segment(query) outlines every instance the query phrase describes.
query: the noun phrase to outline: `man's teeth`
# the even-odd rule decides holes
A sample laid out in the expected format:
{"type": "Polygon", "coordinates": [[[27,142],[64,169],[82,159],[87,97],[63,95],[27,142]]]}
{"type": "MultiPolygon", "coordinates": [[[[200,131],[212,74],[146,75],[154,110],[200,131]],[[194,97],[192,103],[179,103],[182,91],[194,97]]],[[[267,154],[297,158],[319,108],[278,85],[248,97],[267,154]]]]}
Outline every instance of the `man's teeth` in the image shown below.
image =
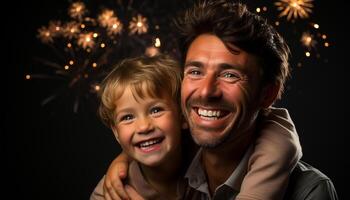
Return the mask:
{"type": "Polygon", "coordinates": [[[153,139],[155,140],[151,140],[140,143],[139,145],[142,149],[142,147],[147,147],[155,144],[160,142],[162,140],[160,139],[153,139]]]}
{"type": "Polygon", "coordinates": [[[206,117],[211,117],[216,118],[220,117],[221,113],[220,110],[208,110],[199,108],[198,110],[198,114],[201,116],[206,117]]]}

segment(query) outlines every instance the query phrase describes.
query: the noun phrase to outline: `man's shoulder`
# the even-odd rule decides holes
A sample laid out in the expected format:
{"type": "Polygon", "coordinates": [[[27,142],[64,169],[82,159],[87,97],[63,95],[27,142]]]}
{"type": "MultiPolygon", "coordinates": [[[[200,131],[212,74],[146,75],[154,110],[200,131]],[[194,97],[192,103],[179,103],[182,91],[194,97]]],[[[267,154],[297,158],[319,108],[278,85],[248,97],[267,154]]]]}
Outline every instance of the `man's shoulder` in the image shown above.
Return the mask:
{"type": "Polygon", "coordinates": [[[297,164],[290,177],[290,179],[284,200],[302,200],[306,199],[311,200],[337,200],[338,198],[335,189],[331,180],[327,176],[317,169],[306,163],[300,160],[297,164]]]}

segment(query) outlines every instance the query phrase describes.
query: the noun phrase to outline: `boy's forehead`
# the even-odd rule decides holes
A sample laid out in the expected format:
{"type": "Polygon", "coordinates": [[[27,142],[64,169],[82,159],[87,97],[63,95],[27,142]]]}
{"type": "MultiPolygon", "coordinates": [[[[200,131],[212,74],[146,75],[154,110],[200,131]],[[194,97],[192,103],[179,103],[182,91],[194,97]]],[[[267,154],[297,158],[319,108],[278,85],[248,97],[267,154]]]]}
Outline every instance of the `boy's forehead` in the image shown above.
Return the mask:
{"type": "Polygon", "coordinates": [[[171,97],[170,91],[161,88],[157,90],[156,89],[155,85],[151,85],[151,84],[146,82],[140,82],[137,84],[130,83],[122,88],[120,86],[119,93],[119,98],[115,100],[117,100],[124,95],[132,96],[134,100],[138,101],[136,102],[142,101],[146,99],[164,99],[164,100],[171,97]]]}

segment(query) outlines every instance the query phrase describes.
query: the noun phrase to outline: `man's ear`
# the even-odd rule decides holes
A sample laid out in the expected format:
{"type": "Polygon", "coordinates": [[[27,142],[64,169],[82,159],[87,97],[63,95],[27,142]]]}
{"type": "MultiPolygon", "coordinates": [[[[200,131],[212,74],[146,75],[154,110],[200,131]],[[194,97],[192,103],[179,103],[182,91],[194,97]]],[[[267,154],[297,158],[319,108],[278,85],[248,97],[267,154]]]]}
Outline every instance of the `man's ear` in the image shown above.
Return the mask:
{"type": "Polygon", "coordinates": [[[183,120],[182,125],[182,129],[188,129],[189,128],[188,124],[186,120],[183,120]]]}
{"type": "Polygon", "coordinates": [[[119,138],[117,130],[114,124],[112,127],[111,125],[111,128],[113,132],[115,137],[119,144],[119,138]]]}
{"type": "Polygon", "coordinates": [[[183,115],[181,115],[181,128],[184,129],[188,129],[189,128],[188,123],[183,115]]]}
{"type": "Polygon", "coordinates": [[[280,86],[280,84],[276,84],[278,83],[274,84],[269,84],[263,87],[262,94],[261,93],[262,98],[261,105],[263,108],[267,108],[271,106],[273,104],[277,97],[279,92],[280,86]]]}

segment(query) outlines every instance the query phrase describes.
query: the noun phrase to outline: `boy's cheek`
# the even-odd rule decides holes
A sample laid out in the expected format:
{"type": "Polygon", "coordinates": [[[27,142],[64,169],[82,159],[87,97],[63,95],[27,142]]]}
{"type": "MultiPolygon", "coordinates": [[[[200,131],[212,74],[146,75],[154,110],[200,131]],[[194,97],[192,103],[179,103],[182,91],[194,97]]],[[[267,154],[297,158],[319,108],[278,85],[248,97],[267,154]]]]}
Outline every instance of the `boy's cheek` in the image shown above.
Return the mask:
{"type": "Polygon", "coordinates": [[[111,128],[115,137],[118,142],[119,143],[120,143],[119,138],[119,137],[116,126],[115,126],[111,127],[111,128]]]}

